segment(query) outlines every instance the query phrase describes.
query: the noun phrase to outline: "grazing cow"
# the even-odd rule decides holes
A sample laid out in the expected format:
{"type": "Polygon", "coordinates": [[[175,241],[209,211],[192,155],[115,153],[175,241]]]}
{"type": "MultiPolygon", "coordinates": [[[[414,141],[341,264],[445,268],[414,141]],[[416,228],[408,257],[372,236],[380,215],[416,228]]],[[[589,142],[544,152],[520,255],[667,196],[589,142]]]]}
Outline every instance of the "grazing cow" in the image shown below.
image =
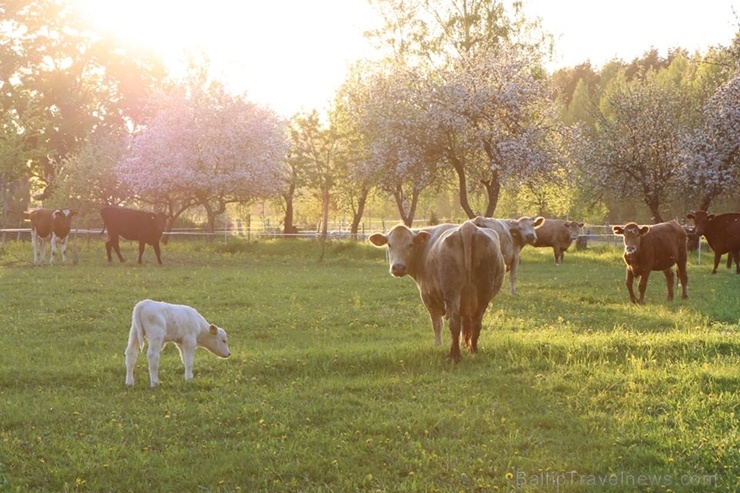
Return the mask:
{"type": "Polygon", "coordinates": [[[580,229],[585,223],[560,219],[547,219],[543,225],[537,229],[537,238],[534,244],[535,247],[552,247],[556,266],[562,264],[564,257],[564,253],[578,237],[580,229]]]}
{"type": "Polygon", "coordinates": [[[192,370],[196,348],[201,346],[220,358],[228,358],[230,354],[226,332],[221,328],[209,323],[191,306],[171,304],[146,299],[136,304],[133,310],[131,327],[127,347],[125,351],[126,375],[125,385],[134,386],[134,369],[139,353],[143,349],[145,338],[150,343],[147,352],[151,387],[155,387],[159,384],[158,373],[160,352],[167,343],[172,342],[176,344],[185,368],[185,381],[193,378],[192,370]]]}
{"type": "Polygon", "coordinates": [[[34,264],[38,264],[38,249],[40,249],[41,264],[45,259],[45,241],[50,239],[51,247],[50,264],[54,262],[55,255],[57,250],[57,242],[61,242],[62,261],[66,263],[66,252],[69,232],[70,232],[72,219],[77,213],[69,209],[58,209],[54,210],[46,209],[37,209],[23,213],[30,219],[31,225],[31,232],[34,256],[34,264]]]}
{"type": "Polygon", "coordinates": [[[369,241],[378,247],[387,246],[391,274],[395,277],[411,276],[416,283],[423,301],[430,315],[434,332],[435,345],[440,345],[444,316],[448,318],[451,336],[451,345],[448,358],[457,363],[460,359],[460,335],[462,331],[464,343],[470,352],[476,352],[483,316],[488,305],[501,288],[505,267],[497,234],[492,230],[477,227],[471,220],[459,225],[446,224],[419,230],[412,230],[403,225],[396,226],[385,235],[377,233],[370,236],[369,241]]]}
{"type": "MultiPolygon", "coordinates": [[[[696,234],[699,236],[704,236],[715,254],[714,267],[711,274],[716,274],[719,263],[722,255],[729,252],[733,258],[740,249],[740,213],[727,213],[716,215],[700,210],[687,214],[687,218],[694,221],[696,234]]],[[[740,274],[740,263],[736,268],[736,273],[740,274]]]]}
{"type": "Polygon", "coordinates": [[[537,239],[539,232],[539,228],[546,220],[541,217],[532,218],[524,216],[516,220],[512,219],[496,219],[478,216],[472,220],[477,227],[493,229],[498,234],[500,246],[506,269],[509,273],[510,295],[516,295],[516,274],[517,268],[520,262],[520,254],[523,247],[527,244],[533,244],[537,239]]]}
{"type": "Polygon", "coordinates": [[[618,235],[622,235],[624,243],[624,258],[626,265],[626,285],[630,296],[630,300],[634,303],[644,304],[646,288],[651,271],[663,271],[666,278],[668,300],[672,301],[674,293],[674,278],[672,267],[675,263],[677,267],[678,277],[682,287],[682,299],[688,298],[687,289],[688,280],[686,268],[687,260],[687,237],[685,229],[674,220],[649,226],[640,226],[632,222],[622,226],[613,226],[613,232],[618,235]],[[640,278],[639,285],[639,299],[634,296],[633,283],[635,277],[640,278]]]}
{"type": "Polygon", "coordinates": [[[158,263],[162,264],[160,253],[160,246],[159,242],[166,225],[166,216],[162,213],[155,213],[113,206],[102,207],[100,213],[104,222],[104,230],[108,229],[108,239],[105,243],[108,261],[112,261],[111,250],[115,250],[120,262],[124,262],[119,245],[119,235],[125,239],[139,242],[139,250],[138,263],[141,264],[145,245],[148,244],[152,246],[156,255],[158,263]]]}

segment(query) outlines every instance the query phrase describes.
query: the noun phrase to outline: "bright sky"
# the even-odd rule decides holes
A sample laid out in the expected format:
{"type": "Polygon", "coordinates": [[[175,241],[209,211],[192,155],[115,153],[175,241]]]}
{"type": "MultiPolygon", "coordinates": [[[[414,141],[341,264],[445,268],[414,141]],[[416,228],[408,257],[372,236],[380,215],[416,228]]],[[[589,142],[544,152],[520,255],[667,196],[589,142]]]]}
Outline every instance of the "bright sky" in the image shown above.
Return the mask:
{"type": "MultiPolygon", "coordinates": [[[[332,96],[344,79],[349,63],[367,56],[368,48],[363,32],[376,26],[377,20],[366,0],[216,0],[200,1],[174,0],[76,0],[99,26],[128,41],[156,50],[168,59],[175,60],[183,47],[202,49],[210,58],[216,76],[236,92],[245,92],[250,99],[269,106],[287,118],[298,111],[323,110],[330,104],[332,96]]],[[[557,59],[554,66],[572,66],[588,60],[596,67],[615,57],[628,61],[654,47],[664,55],[669,48],[678,46],[704,52],[709,45],[727,45],[740,28],[733,7],[740,16],[740,0],[703,0],[699,2],[668,0],[622,0],[615,2],[600,0],[524,0],[528,14],[542,18],[544,28],[556,37],[557,59]]]]}

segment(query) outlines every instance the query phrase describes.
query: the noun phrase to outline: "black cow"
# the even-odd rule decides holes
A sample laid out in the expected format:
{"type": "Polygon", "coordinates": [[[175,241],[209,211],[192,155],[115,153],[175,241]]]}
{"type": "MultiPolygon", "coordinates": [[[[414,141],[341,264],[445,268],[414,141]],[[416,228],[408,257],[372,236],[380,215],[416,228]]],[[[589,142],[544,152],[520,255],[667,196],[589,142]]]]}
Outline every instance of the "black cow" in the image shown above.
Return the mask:
{"type": "Polygon", "coordinates": [[[104,223],[104,230],[108,229],[108,239],[105,244],[109,262],[112,261],[111,249],[114,249],[120,261],[124,262],[119,245],[119,235],[125,239],[139,242],[139,252],[138,263],[142,264],[142,257],[146,244],[150,244],[153,248],[159,264],[162,265],[159,242],[166,225],[166,216],[162,213],[155,213],[113,206],[102,207],[100,213],[104,223]]]}

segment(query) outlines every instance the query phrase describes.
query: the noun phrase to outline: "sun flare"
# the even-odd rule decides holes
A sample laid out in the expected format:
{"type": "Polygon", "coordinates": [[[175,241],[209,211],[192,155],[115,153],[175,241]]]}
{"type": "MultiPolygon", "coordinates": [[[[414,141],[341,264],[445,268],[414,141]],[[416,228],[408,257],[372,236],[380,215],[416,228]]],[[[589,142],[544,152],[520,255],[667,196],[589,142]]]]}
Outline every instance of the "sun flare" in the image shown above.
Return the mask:
{"type": "Polygon", "coordinates": [[[214,75],[236,92],[246,92],[251,99],[269,106],[287,116],[300,109],[320,109],[344,78],[348,65],[365,54],[368,48],[362,32],[372,27],[370,7],[363,2],[343,0],[249,2],[235,2],[231,0],[211,0],[207,2],[186,2],[167,0],[75,0],[82,15],[93,25],[123,42],[157,53],[174,73],[181,67],[187,53],[203,53],[209,58],[214,75]]]}

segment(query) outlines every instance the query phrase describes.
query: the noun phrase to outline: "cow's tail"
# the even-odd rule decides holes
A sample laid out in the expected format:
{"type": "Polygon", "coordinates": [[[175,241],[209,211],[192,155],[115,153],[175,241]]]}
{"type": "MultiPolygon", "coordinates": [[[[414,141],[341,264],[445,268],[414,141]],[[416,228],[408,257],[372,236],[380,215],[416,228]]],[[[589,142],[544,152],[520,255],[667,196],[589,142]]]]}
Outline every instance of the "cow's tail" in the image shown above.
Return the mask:
{"type": "Polygon", "coordinates": [[[129,337],[129,346],[133,346],[138,345],[140,350],[143,350],[145,342],[144,337],[144,332],[141,323],[139,313],[142,305],[137,304],[133,310],[132,319],[132,323],[130,332],[129,337]]]}
{"type": "Polygon", "coordinates": [[[466,221],[461,227],[460,229],[463,246],[463,262],[465,273],[466,286],[470,284],[472,279],[473,257],[473,250],[474,236],[478,229],[472,221],[466,221]]]}

